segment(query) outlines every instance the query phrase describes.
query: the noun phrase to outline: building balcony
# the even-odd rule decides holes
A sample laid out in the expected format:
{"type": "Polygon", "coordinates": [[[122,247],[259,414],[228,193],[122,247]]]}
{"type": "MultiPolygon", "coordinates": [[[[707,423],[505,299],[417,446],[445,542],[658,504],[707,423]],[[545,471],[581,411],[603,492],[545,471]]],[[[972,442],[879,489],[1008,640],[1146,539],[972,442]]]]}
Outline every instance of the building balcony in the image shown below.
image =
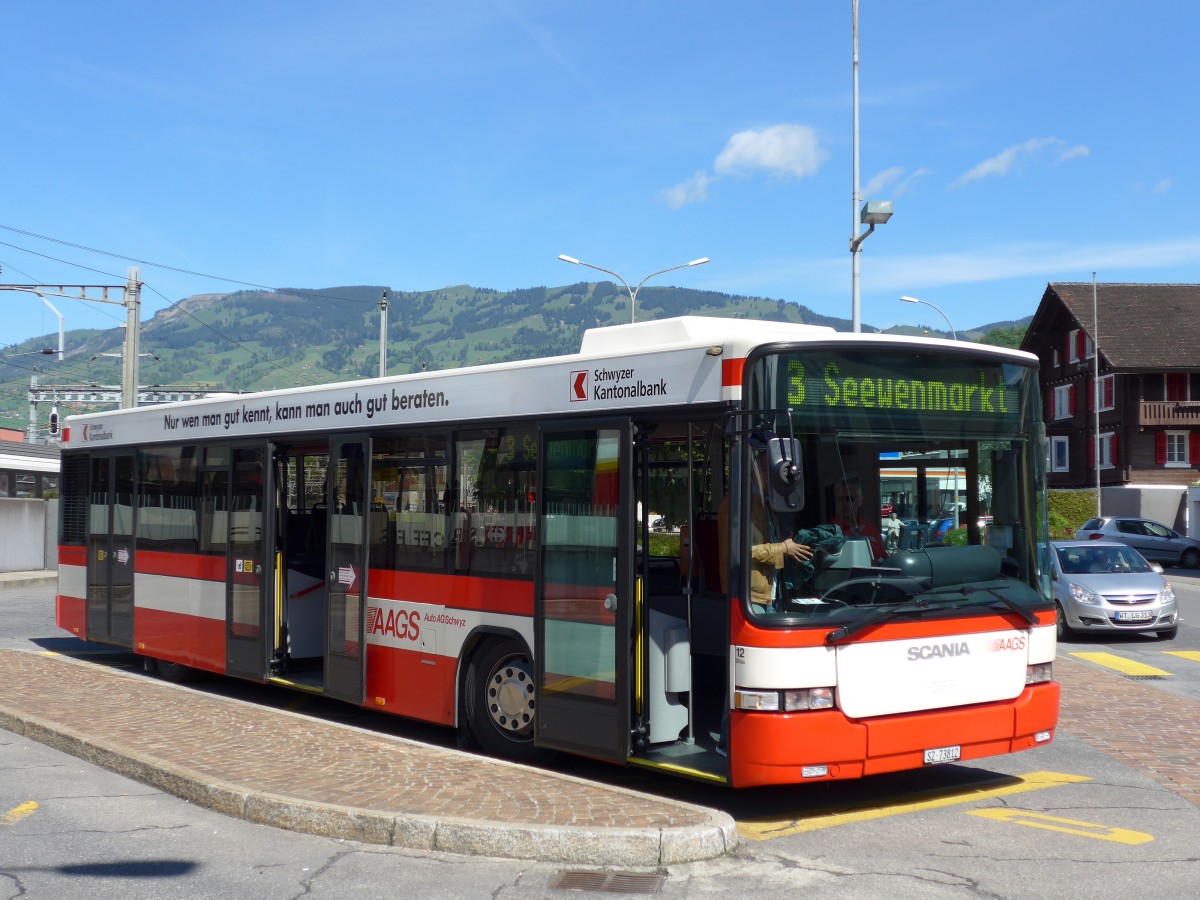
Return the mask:
{"type": "Polygon", "coordinates": [[[1200,426],[1200,401],[1140,401],[1139,406],[1139,424],[1143,426],[1169,426],[1173,425],[1184,426],[1200,426]]]}

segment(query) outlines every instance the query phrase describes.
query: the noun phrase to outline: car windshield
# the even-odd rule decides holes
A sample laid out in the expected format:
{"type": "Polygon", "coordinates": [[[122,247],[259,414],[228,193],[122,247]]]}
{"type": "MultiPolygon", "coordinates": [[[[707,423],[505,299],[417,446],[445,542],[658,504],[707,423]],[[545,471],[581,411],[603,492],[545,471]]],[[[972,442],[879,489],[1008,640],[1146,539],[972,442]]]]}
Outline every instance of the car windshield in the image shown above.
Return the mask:
{"type": "Polygon", "coordinates": [[[1128,547],[1118,546],[1105,547],[1087,546],[1070,546],[1056,548],[1060,566],[1065,574],[1145,573],[1153,571],[1145,559],[1128,547]]]}

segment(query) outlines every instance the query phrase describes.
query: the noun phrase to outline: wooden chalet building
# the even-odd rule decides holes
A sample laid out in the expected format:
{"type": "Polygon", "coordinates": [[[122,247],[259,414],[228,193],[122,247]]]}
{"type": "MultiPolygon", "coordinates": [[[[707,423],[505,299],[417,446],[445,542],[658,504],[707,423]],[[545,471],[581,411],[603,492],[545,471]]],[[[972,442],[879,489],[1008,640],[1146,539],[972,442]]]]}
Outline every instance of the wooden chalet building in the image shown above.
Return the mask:
{"type": "Polygon", "coordinates": [[[1196,338],[1200,318],[1200,285],[1097,283],[1093,305],[1093,284],[1083,283],[1049,283],[1020,347],[1039,356],[1048,447],[1048,486],[1052,489],[1095,488],[1098,463],[1105,514],[1137,514],[1141,505],[1109,510],[1109,488],[1178,488],[1178,516],[1165,524],[1182,524],[1183,493],[1200,471],[1200,344],[1196,338]],[[1094,377],[1097,345],[1099,349],[1099,443],[1096,438],[1094,377]]]}

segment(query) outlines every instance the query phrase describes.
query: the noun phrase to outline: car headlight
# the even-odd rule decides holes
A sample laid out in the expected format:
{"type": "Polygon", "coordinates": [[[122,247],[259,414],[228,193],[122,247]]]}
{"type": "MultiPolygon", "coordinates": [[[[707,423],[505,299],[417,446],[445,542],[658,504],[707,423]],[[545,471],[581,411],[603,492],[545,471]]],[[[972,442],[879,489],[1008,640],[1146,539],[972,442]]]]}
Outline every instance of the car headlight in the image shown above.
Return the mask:
{"type": "Polygon", "coordinates": [[[1164,605],[1174,602],[1176,598],[1171,583],[1166,583],[1163,589],[1159,594],[1159,602],[1164,605]]]}
{"type": "Polygon", "coordinates": [[[1077,584],[1070,584],[1070,591],[1072,598],[1077,602],[1085,605],[1096,606],[1103,606],[1101,596],[1077,584]]]}

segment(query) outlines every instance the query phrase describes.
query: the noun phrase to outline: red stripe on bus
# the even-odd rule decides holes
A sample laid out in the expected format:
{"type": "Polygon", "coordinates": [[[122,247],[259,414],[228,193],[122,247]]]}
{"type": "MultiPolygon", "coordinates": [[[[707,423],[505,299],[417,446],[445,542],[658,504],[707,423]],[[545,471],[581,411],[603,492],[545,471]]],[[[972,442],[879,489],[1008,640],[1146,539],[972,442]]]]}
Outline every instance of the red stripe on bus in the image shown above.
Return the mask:
{"type": "Polygon", "coordinates": [[[85,546],[63,545],[58,545],[58,560],[60,565],[86,566],[87,562],[87,549],[85,546]]]}
{"type": "Polygon", "coordinates": [[[369,573],[368,594],[381,599],[442,605],[450,607],[528,616],[533,615],[533,585],[531,581],[522,581],[436,573],[371,569],[369,573]]]}
{"type": "Polygon", "coordinates": [[[86,599],[58,594],[56,598],[56,625],[60,628],[86,640],[86,599]]]}
{"type": "Polygon", "coordinates": [[[137,550],[135,558],[136,572],[140,574],[160,575],[219,582],[226,582],[226,557],[145,550],[137,550]]]}
{"type": "Polygon", "coordinates": [[[722,359],[722,383],[723,387],[740,387],[742,383],[745,358],[739,358],[737,359],[722,359]]]}
{"type": "Polygon", "coordinates": [[[138,653],[195,668],[225,674],[225,621],[145,608],[136,608],[134,618],[134,646],[138,653]]]}

